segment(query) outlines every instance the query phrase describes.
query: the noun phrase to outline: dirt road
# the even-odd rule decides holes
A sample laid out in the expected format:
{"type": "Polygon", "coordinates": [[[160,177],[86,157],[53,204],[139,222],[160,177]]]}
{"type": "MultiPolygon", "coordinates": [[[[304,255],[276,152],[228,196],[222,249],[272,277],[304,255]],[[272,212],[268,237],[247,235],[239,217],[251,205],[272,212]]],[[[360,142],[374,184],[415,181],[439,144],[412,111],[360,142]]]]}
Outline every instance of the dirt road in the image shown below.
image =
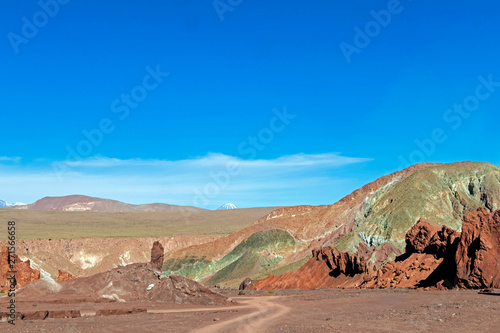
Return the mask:
{"type": "Polygon", "coordinates": [[[236,318],[198,329],[194,333],[208,333],[231,332],[241,332],[245,333],[256,332],[265,332],[265,324],[284,315],[291,310],[289,307],[275,301],[277,297],[255,297],[240,301],[245,305],[242,306],[252,308],[251,312],[236,318]]]}
{"type": "MultiPolygon", "coordinates": [[[[238,299],[240,306],[232,307],[233,310],[251,309],[252,311],[241,316],[225,321],[206,326],[195,331],[193,333],[208,333],[231,332],[256,332],[265,331],[265,325],[266,323],[284,315],[290,311],[289,307],[276,302],[278,297],[273,296],[269,297],[243,297],[238,299]]],[[[158,314],[186,313],[191,312],[203,312],[228,311],[228,307],[206,308],[198,308],[164,310],[150,309],[147,313],[158,314]]]]}
{"type": "Polygon", "coordinates": [[[226,292],[226,295],[238,301],[239,305],[206,307],[190,305],[175,305],[163,303],[145,303],[123,302],[81,305],[77,304],[18,304],[18,311],[37,311],[47,308],[66,310],[90,308],[95,312],[99,309],[125,309],[146,308],[147,312],[124,315],[95,316],[89,315],[79,318],[58,318],[42,320],[18,320],[15,327],[4,322],[0,324],[0,332],[115,332],[156,332],[182,333],[195,332],[199,333],[230,332],[292,332],[296,333],[331,332],[497,332],[500,325],[500,297],[481,294],[475,291],[358,290],[278,290],[272,296],[267,292],[256,292],[251,296],[238,296],[238,291],[226,292]]]}

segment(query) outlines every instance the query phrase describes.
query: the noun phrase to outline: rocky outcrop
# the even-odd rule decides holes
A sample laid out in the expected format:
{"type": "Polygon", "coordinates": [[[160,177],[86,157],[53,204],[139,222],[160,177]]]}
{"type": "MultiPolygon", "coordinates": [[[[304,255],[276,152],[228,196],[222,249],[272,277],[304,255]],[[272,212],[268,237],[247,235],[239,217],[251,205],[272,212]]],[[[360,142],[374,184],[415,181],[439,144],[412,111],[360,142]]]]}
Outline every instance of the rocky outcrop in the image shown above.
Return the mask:
{"type": "MultiPolygon", "coordinates": [[[[45,280],[40,280],[30,284],[19,291],[16,298],[22,301],[35,301],[43,298],[45,303],[64,303],[87,302],[97,303],[101,302],[150,301],[183,304],[214,305],[226,305],[235,304],[231,300],[220,294],[213,292],[201,284],[181,276],[173,275],[169,277],[161,276],[152,267],[151,263],[138,263],[125,266],[121,266],[102,273],[87,277],[79,278],[56,285],[45,280]]],[[[160,243],[156,248],[162,248],[160,243]]]]}
{"type": "Polygon", "coordinates": [[[31,268],[29,259],[23,262],[16,254],[9,255],[8,247],[2,247],[0,255],[0,292],[9,292],[13,280],[9,279],[13,276],[15,277],[15,289],[18,289],[36,280],[40,279],[40,271],[31,268]]]}
{"type": "Polygon", "coordinates": [[[75,277],[69,273],[65,271],[59,270],[58,271],[58,275],[57,280],[58,282],[62,282],[71,280],[75,279],[75,277]]]}
{"type": "Polygon", "coordinates": [[[161,272],[164,259],[164,249],[162,245],[159,241],[155,241],[153,244],[151,251],[151,260],[150,262],[153,269],[161,272]]]}
{"type": "Polygon", "coordinates": [[[376,258],[369,249],[360,247],[356,253],[343,253],[332,247],[315,249],[310,260],[296,271],[276,276],[271,275],[264,279],[253,282],[251,289],[284,289],[297,288],[304,289],[327,288],[434,288],[441,289],[458,287],[463,288],[500,288],[500,209],[492,214],[484,207],[465,216],[461,233],[444,226],[438,228],[420,219],[406,234],[406,252],[376,271],[367,262],[367,258],[376,258]]]}
{"type": "Polygon", "coordinates": [[[439,266],[442,263],[443,259],[436,259],[434,255],[413,253],[403,261],[395,261],[388,263],[378,270],[374,276],[370,277],[365,277],[364,281],[361,285],[362,288],[413,288],[419,285],[424,281],[426,281],[439,266]]]}
{"type": "Polygon", "coordinates": [[[486,208],[480,208],[475,212],[470,214],[465,217],[462,228],[462,233],[455,257],[457,281],[459,286],[465,288],[500,288],[500,209],[491,214],[486,208]]]}
{"type": "MultiPolygon", "coordinates": [[[[106,271],[119,265],[150,261],[151,247],[155,241],[159,240],[167,253],[183,248],[208,242],[212,242],[222,236],[174,236],[172,237],[151,238],[139,237],[90,238],[70,239],[28,239],[19,241],[15,252],[21,257],[30,259],[32,265],[49,273],[52,277],[57,278],[59,269],[68,272],[77,277],[89,276],[106,271]]],[[[0,240],[0,247],[8,244],[6,240],[0,240]]]]}
{"type": "Polygon", "coordinates": [[[406,253],[394,262],[389,263],[380,269],[375,276],[367,280],[361,287],[370,288],[389,287],[393,288],[412,287],[428,287],[441,289],[458,287],[463,288],[500,288],[500,210],[490,214],[487,208],[483,207],[465,216],[462,227],[462,234],[444,226],[440,229],[421,220],[411,228],[406,235],[406,253]]]}
{"type": "Polygon", "coordinates": [[[244,281],[241,282],[239,286],[239,290],[245,290],[252,282],[252,280],[251,279],[247,277],[244,281]]]}
{"type": "Polygon", "coordinates": [[[378,270],[376,275],[366,279],[361,288],[404,288],[427,287],[437,287],[441,288],[453,286],[453,273],[455,269],[454,261],[454,256],[460,236],[459,232],[445,226],[438,228],[423,220],[419,220],[406,234],[405,239],[406,245],[405,250],[405,254],[398,257],[395,261],[388,263],[378,270]]]}
{"type": "Polygon", "coordinates": [[[311,252],[313,257],[296,271],[285,273],[278,276],[270,275],[265,279],[253,281],[248,289],[260,290],[279,289],[305,289],[351,287],[357,287],[363,282],[364,277],[369,275],[374,272],[367,263],[367,259],[373,253],[365,248],[357,254],[347,253],[343,253],[332,247],[327,247],[323,248],[315,249],[311,252]]]}
{"type": "Polygon", "coordinates": [[[313,258],[324,261],[331,270],[329,274],[331,276],[336,277],[342,274],[346,276],[353,276],[357,274],[362,274],[367,272],[367,264],[365,258],[358,254],[354,254],[346,252],[343,253],[332,247],[327,247],[323,248],[315,249],[312,252],[313,258]]]}
{"type": "Polygon", "coordinates": [[[461,234],[452,229],[445,226],[441,228],[434,227],[429,223],[422,220],[419,220],[407,233],[405,237],[406,245],[405,253],[409,255],[416,253],[422,253],[433,254],[439,257],[443,257],[451,250],[454,243],[461,234]]]}

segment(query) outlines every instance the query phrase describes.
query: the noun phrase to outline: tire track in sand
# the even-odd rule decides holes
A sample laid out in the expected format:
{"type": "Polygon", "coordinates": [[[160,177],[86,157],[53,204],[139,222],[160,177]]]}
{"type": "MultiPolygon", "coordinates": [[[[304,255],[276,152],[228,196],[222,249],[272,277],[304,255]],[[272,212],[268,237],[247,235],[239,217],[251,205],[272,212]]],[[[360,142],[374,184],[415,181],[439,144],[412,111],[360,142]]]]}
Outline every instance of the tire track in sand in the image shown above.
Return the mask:
{"type": "Polygon", "coordinates": [[[267,297],[254,297],[245,302],[246,306],[255,309],[249,313],[236,318],[205,327],[194,331],[196,333],[208,333],[231,332],[265,332],[264,328],[265,324],[275,319],[284,315],[291,310],[290,308],[275,301],[278,297],[274,296],[267,297]]]}

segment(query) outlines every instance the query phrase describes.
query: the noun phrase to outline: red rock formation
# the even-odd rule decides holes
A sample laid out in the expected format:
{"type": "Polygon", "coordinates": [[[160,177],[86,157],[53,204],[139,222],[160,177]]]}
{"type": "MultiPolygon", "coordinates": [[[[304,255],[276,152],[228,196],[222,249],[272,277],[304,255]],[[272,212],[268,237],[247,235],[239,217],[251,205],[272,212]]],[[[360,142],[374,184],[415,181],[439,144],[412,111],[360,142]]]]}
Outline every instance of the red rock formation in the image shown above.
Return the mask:
{"type": "Polygon", "coordinates": [[[360,286],[363,288],[406,288],[438,286],[442,286],[446,284],[452,287],[454,264],[453,260],[460,234],[452,229],[445,226],[441,228],[435,227],[427,222],[420,220],[408,231],[405,237],[406,243],[406,250],[405,254],[397,258],[395,261],[388,263],[378,270],[376,275],[368,279],[360,286]]]}
{"type": "Polygon", "coordinates": [[[369,275],[366,258],[357,254],[343,253],[332,247],[327,247],[323,248],[315,249],[312,252],[313,257],[297,270],[276,276],[270,275],[265,279],[254,281],[246,288],[257,290],[282,289],[303,289],[351,287],[355,287],[361,284],[365,275],[369,275]]]}
{"type": "Polygon", "coordinates": [[[10,288],[11,284],[11,280],[8,279],[11,277],[10,271],[17,272],[13,275],[15,275],[16,284],[15,289],[19,289],[19,288],[39,279],[40,279],[40,271],[31,268],[29,259],[23,263],[18,256],[14,254],[9,257],[8,247],[2,247],[0,255],[0,292],[8,292],[10,288]],[[12,263],[13,269],[12,268],[10,264],[12,263]]]}
{"type": "Polygon", "coordinates": [[[465,217],[462,228],[462,235],[455,256],[458,285],[465,288],[500,288],[500,210],[490,214],[486,208],[481,208],[465,217]]]}
{"type": "Polygon", "coordinates": [[[361,285],[362,288],[412,288],[427,280],[432,273],[436,270],[443,260],[442,258],[438,259],[434,256],[429,254],[423,254],[413,253],[405,260],[399,262],[395,261],[388,263],[378,270],[373,277],[365,277],[365,281],[361,285]]]}
{"type": "Polygon", "coordinates": [[[153,269],[161,272],[164,259],[164,249],[162,245],[159,241],[155,241],[152,247],[151,252],[151,260],[150,262],[153,269]]]}
{"type": "Polygon", "coordinates": [[[336,277],[340,275],[353,276],[357,274],[367,273],[367,264],[365,259],[357,254],[353,254],[346,252],[339,252],[336,248],[330,247],[323,247],[325,248],[314,249],[312,252],[313,258],[316,258],[316,260],[323,260],[327,265],[331,271],[328,275],[336,277]]]}
{"type": "Polygon", "coordinates": [[[427,222],[420,220],[407,232],[405,237],[406,245],[406,254],[409,255],[413,253],[422,253],[433,254],[439,257],[444,257],[449,250],[452,250],[452,247],[458,237],[460,237],[460,233],[452,229],[445,226],[438,228],[433,226],[427,222]]]}
{"type": "Polygon", "coordinates": [[[75,279],[75,277],[69,273],[61,270],[58,270],[58,276],[57,281],[62,282],[71,280],[75,279]]]}

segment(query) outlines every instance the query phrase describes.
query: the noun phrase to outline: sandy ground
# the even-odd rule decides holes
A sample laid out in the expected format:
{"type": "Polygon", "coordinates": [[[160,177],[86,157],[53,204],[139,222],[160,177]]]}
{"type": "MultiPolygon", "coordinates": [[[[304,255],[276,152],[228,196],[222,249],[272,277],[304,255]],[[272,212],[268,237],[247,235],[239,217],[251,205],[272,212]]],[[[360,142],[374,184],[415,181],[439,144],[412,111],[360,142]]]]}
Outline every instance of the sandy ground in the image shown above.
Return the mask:
{"type": "MultiPolygon", "coordinates": [[[[247,292],[245,296],[238,296],[236,291],[222,291],[227,295],[238,301],[239,305],[224,307],[205,307],[154,303],[50,304],[43,304],[42,299],[37,305],[20,303],[17,310],[23,311],[67,309],[80,310],[84,317],[73,319],[18,320],[15,327],[4,322],[0,324],[0,332],[208,332],[375,332],[500,332],[500,296],[482,295],[475,291],[419,291],[400,289],[396,290],[286,290],[273,292],[247,292]],[[131,309],[134,308],[147,309],[144,313],[95,317],[95,312],[100,309],[131,309]]],[[[8,299],[2,298],[0,303],[3,310],[8,299]]]]}

